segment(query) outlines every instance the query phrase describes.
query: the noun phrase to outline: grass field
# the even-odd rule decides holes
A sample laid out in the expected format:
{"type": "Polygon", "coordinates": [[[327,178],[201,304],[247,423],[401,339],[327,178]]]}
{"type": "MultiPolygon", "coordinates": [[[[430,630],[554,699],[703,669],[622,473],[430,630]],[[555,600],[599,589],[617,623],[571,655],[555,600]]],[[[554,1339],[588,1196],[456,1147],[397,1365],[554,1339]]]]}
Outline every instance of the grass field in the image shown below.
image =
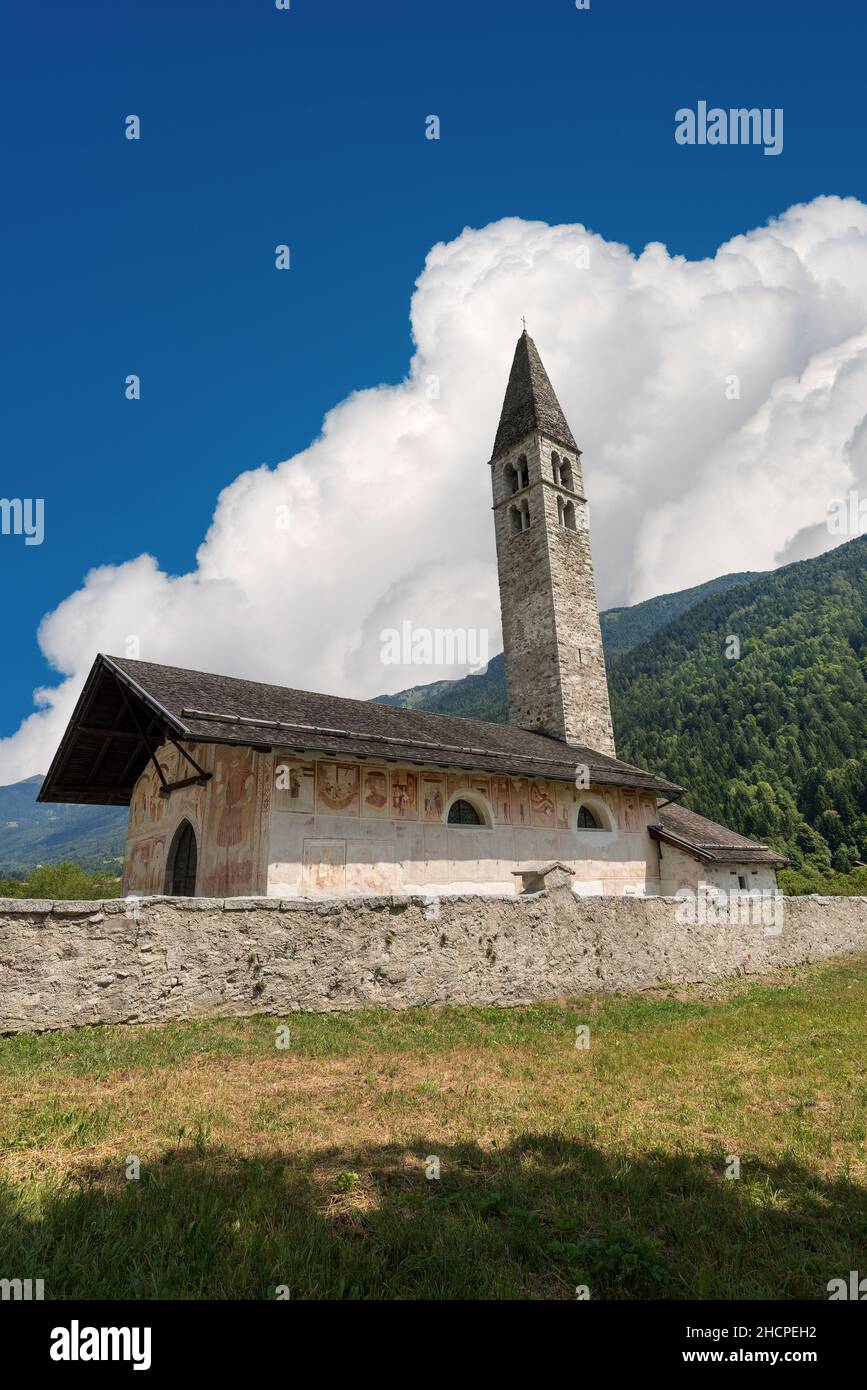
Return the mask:
{"type": "Polygon", "coordinates": [[[827,1280],[867,1268],[866,1062],[867,958],[851,958],[759,980],[505,1009],[460,1008],[206,1021],[151,1027],[106,1027],[0,1040],[0,1277],[44,1278],[46,1298],[273,1298],[286,1285],[294,1298],[573,1298],[584,1283],[593,1298],[826,1298],[827,1280]],[[590,1025],[590,1048],[575,1048],[578,1024],[590,1025]],[[741,1177],[725,1178],[728,1155],[740,1156],[741,1177]],[[125,1176],[129,1156],[140,1159],[140,1178],[125,1176]],[[277,1026],[288,1024],[288,1048],[277,1047],[277,1026]],[[439,1159],[440,1178],[426,1177],[427,1159],[439,1159]]]}

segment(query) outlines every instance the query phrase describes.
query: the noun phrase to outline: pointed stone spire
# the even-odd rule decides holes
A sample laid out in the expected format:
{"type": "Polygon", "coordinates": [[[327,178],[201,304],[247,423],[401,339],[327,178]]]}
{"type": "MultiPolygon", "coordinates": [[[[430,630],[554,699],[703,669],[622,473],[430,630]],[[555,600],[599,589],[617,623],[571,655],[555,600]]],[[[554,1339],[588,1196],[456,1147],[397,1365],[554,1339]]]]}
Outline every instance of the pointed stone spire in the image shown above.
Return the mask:
{"type": "Polygon", "coordinates": [[[568,449],[577,451],[577,446],[534,342],[525,329],[517,342],[492,455],[493,460],[536,431],[568,449]]]}

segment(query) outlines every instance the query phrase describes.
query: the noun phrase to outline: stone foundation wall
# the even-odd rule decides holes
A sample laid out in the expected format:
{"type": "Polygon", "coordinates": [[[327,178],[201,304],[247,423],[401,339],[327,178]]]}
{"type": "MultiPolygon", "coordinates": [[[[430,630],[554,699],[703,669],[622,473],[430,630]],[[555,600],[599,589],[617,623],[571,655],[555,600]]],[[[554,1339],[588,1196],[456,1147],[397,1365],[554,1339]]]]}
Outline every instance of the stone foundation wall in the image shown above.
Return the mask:
{"type": "Polygon", "coordinates": [[[0,900],[0,1033],[31,1032],[80,1025],[157,1021],[206,1016],[344,1010],[373,1004],[396,1008],[447,1003],[512,1005],[581,992],[643,988],[662,982],[702,981],[735,973],[753,973],[867,949],[867,898],[785,898],[782,925],[683,925],[675,918],[679,903],[669,898],[576,897],[567,885],[520,897],[373,898],[318,900],[159,898],[59,903],[0,900]]]}

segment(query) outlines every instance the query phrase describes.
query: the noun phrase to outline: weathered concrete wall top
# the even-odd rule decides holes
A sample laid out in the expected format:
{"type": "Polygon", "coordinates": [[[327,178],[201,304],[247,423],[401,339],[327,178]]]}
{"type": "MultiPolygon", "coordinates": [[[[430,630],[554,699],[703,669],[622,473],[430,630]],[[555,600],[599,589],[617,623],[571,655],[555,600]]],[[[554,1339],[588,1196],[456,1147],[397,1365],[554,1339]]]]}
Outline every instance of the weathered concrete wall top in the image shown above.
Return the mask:
{"type": "Polygon", "coordinates": [[[686,982],[793,965],[867,948],[867,898],[786,898],[780,925],[740,925],[678,922],[678,901],[668,898],[578,897],[566,886],[524,896],[387,897],[350,899],[128,899],[99,902],[0,901],[0,1032],[25,1032],[88,1024],[153,1021],[212,1015],[340,1010],[366,1005],[401,1007],[447,1003],[510,1005],[585,991],[648,987],[661,981],[686,982]]]}

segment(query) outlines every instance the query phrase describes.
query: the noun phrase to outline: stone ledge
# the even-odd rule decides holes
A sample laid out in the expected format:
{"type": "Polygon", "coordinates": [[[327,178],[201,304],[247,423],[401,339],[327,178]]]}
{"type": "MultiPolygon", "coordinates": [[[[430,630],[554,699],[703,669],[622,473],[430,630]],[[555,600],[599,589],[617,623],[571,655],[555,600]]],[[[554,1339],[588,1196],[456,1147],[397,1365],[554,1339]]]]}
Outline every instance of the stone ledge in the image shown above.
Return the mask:
{"type": "MultiPolygon", "coordinates": [[[[0,899],[0,914],[19,914],[23,915],[42,914],[50,914],[54,906],[54,900],[33,900],[12,898],[14,899],[0,899]]],[[[93,902],[90,911],[98,910],[100,904],[93,902]]]]}
{"type": "Polygon", "coordinates": [[[280,911],[280,899],[265,897],[237,897],[222,900],[221,905],[224,911],[253,911],[257,910],[274,911],[280,911]]]}
{"type": "MultiPolygon", "coordinates": [[[[426,893],[340,896],[196,898],[160,895],[92,900],[72,900],[0,899],[0,916],[89,917],[97,914],[133,916],[146,909],[163,906],[179,912],[238,912],[242,911],[307,912],[329,915],[342,911],[403,912],[412,907],[428,910],[435,903],[442,909],[450,907],[479,907],[496,903],[508,908],[548,891],[546,886],[529,893],[426,893]]],[[[684,898],[674,895],[584,895],[572,893],[576,903],[608,908],[612,904],[631,903],[681,905],[684,898]]],[[[825,908],[845,901],[862,909],[867,903],[867,896],[782,895],[786,908],[808,903],[825,908]]],[[[559,877],[562,867],[555,862],[541,865],[528,865],[514,873],[518,875],[540,874],[542,878],[559,877]]]]}

